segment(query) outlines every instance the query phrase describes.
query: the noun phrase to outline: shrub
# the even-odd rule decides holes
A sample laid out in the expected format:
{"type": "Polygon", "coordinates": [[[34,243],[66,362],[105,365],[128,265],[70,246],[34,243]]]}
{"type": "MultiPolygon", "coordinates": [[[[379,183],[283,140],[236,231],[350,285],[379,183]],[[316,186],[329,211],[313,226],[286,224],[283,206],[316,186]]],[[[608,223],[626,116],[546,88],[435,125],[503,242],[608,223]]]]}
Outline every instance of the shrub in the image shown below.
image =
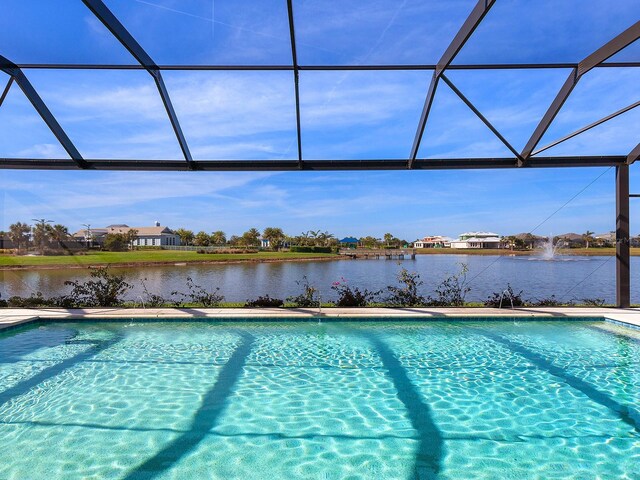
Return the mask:
{"type": "Polygon", "coordinates": [[[41,292],[38,292],[28,297],[13,296],[8,299],[6,303],[8,307],[31,308],[36,308],[40,307],[51,306],[48,299],[44,298],[41,292]]]}
{"type": "Polygon", "coordinates": [[[127,251],[129,247],[129,241],[128,237],[124,234],[120,233],[114,234],[107,234],[104,241],[103,248],[105,250],[115,252],[120,252],[127,251]]]}
{"type": "Polygon", "coordinates": [[[380,291],[370,291],[366,289],[364,291],[360,291],[357,287],[351,288],[347,283],[343,277],[340,281],[334,282],[331,287],[332,290],[336,291],[338,295],[338,299],[335,303],[335,306],[340,307],[364,307],[373,302],[377,296],[382,292],[380,291]]]}
{"type": "Polygon", "coordinates": [[[146,286],[147,277],[141,281],[143,288],[144,295],[143,302],[143,307],[160,307],[166,304],[167,300],[160,295],[154,294],[149,292],[146,286]]]}
{"type": "Polygon", "coordinates": [[[418,293],[418,287],[422,285],[424,282],[420,280],[420,275],[416,272],[410,272],[403,267],[397,275],[397,279],[401,286],[387,286],[387,290],[390,292],[390,296],[384,301],[392,306],[407,307],[423,305],[425,304],[425,298],[418,293]]]}
{"type": "Polygon", "coordinates": [[[429,298],[429,305],[436,306],[464,306],[466,294],[471,290],[467,283],[468,266],[465,264],[460,264],[461,271],[448,277],[435,288],[436,298],[429,298]]]}
{"type": "Polygon", "coordinates": [[[501,292],[496,292],[491,295],[483,304],[487,307],[502,308],[503,305],[509,306],[518,307],[524,306],[525,303],[522,297],[523,290],[517,293],[515,293],[509,283],[507,289],[501,292]]]}
{"type": "Polygon", "coordinates": [[[218,248],[214,249],[198,249],[195,251],[199,254],[247,254],[258,253],[260,250],[253,248],[218,248]]]}
{"type": "Polygon", "coordinates": [[[302,292],[296,296],[287,297],[286,301],[293,304],[294,307],[302,308],[306,308],[319,306],[320,301],[315,299],[315,295],[317,291],[316,287],[311,286],[306,276],[303,276],[303,279],[300,281],[296,281],[296,285],[302,285],[302,292]]]}
{"type": "Polygon", "coordinates": [[[68,296],[63,298],[71,305],[94,307],[111,307],[120,305],[122,302],[121,296],[133,287],[124,280],[124,276],[110,274],[107,268],[90,268],[90,280],[84,282],[76,281],[65,281],[64,284],[72,286],[72,290],[68,296]]]}
{"type": "Polygon", "coordinates": [[[564,304],[554,296],[556,295],[550,295],[552,296],[540,299],[536,299],[535,301],[529,300],[528,305],[538,307],[554,307],[561,306],[564,304]]]}
{"type": "Polygon", "coordinates": [[[585,298],[581,299],[581,301],[584,305],[594,307],[600,307],[604,306],[605,302],[605,299],[595,298],[585,298]]]}
{"type": "Polygon", "coordinates": [[[223,295],[219,294],[220,288],[216,287],[213,291],[208,291],[204,288],[194,283],[191,277],[187,277],[186,282],[188,293],[184,293],[176,291],[171,293],[172,296],[177,295],[182,299],[175,302],[175,306],[182,306],[186,303],[201,305],[204,307],[214,307],[219,305],[224,299],[223,295]],[[188,303],[184,301],[188,299],[188,303]]]}
{"type": "Polygon", "coordinates": [[[290,246],[290,252],[305,253],[332,253],[332,247],[328,246],[329,247],[321,246],[290,246]]]}
{"type": "Polygon", "coordinates": [[[244,306],[247,307],[281,307],[284,305],[284,301],[280,299],[274,298],[269,297],[269,294],[264,296],[260,296],[254,300],[247,300],[244,306]]]}

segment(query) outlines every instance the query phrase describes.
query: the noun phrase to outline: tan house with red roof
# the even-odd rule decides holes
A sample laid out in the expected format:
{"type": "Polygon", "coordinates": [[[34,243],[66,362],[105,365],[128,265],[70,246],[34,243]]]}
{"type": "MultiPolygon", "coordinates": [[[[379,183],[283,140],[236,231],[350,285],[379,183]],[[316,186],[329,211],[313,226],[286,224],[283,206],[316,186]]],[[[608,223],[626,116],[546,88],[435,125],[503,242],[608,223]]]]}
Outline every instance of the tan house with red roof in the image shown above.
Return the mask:
{"type": "Polygon", "coordinates": [[[81,230],[75,233],[73,237],[80,237],[87,238],[88,236],[93,237],[94,243],[101,243],[97,238],[98,231],[103,242],[104,238],[107,234],[125,234],[132,230],[138,231],[136,237],[132,245],[135,247],[156,246],[154,247],[171,246],[180,246],[180,237],[166,226],[161,226],[158,221],[154,226],[146,227],[131,227],[125,224],[110,225],[105,228],[97,229],[92,229],[91,231],[81,230]]]}

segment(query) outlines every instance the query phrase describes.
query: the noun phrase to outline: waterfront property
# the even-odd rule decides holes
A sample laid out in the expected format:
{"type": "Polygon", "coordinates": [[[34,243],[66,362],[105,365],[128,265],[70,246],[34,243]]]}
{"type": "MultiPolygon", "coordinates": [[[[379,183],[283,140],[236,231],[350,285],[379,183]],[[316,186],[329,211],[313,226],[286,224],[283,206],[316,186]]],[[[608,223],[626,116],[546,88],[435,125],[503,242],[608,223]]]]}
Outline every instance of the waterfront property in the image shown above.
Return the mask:
{"type": "Polygon", "coordinates": [[[452,240],[450,243],[451,248],[466,249],[494,249],[501,248],[502,244],[498,234],[490,232],[465,232],[467,233],[460,234],[458,240],[452,240]]]}
{"type": "Polygon", "coordinates": [[[134,247],[142,247],[153,246],[157,247],[166,246],[181,246],[180,237],[167,227],[160,225],[160,222],[155,222],[154,226],[131,227],[125,224],[110,225],[104,228],[94,228],[81,230],[74,233],[73,237],[90,245],[98,246],[103,245],[107,235],[112,234],[121,234],[125,235],[132,231],[137,232],[131,244],[134,247]]]}
{"type": "Polygon", "coordinates": [[[450,248],[452,239],[448,237],[442,236],[424,236],[423,239],[415,241],[413,244],[414,248],[450,248]]]}

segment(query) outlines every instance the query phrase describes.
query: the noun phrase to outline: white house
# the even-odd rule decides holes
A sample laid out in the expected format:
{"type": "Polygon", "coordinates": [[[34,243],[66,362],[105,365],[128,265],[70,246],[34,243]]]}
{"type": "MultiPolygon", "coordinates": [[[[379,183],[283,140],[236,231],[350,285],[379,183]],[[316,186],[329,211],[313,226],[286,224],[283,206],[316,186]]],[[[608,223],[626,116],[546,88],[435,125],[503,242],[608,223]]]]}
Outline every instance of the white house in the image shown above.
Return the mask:
{"type": "Polygon", "coordinates": [[[468,249],[489,249],[500,248],[501,242],[498,234],[490,232],[467,232],[459,235],[459,239],[451,242],[451,248],[468,249]]]}
{"type": "Polygon", "coordinates": [[[453,240],[448,237],[440,236],[425,236],[423,239],[415,241],[413,245],[415,249],[416,248],[447,248],[451,247],[451,241],[453,240]]]}

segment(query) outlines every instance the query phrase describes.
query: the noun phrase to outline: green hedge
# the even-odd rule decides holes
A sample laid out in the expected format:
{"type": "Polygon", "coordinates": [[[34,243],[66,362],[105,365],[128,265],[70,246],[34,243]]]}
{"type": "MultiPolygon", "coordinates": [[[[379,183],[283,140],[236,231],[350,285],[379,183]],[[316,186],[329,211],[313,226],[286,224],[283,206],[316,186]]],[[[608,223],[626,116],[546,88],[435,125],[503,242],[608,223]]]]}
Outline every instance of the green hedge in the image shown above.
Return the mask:
{"type": "Polygon", "coordinates": [[[291,246],[290,249],[291,252],[306,253],[332,253],[332,247],[312,246],[291,246]]]}

